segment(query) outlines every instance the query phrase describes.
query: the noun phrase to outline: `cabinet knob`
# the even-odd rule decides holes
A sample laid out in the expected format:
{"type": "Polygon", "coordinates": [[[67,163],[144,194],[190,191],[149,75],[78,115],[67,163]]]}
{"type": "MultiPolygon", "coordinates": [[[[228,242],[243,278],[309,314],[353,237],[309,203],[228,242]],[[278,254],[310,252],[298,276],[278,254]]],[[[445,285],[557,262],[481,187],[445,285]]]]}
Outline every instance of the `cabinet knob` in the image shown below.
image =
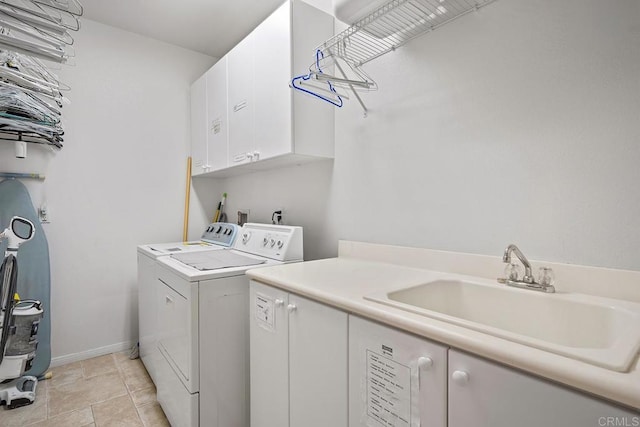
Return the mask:
{"type": "Polygon", "coordinates": [[[276,307],[280,307],[283,306],[284,302],[282,299],[275,299],[275,305],[276,307]]]}
{"type": "Polygon", "coordinates": [[[296,305],[292,304],[289,304],[287,307],[288,312],[291,313],[295,312],[297,308],[296,305]]]}
{"type": "Polygon", "coordinates": [[[419,370],[429,370],[433,365],[433,361],[431,358],[427,357],[419,357],[417,362],[419,370]]]}
{"type": "Polygon", "coordinates": [[[464,385],[468,383],[469,381],[469,374],[466,372],[457,370],[453,372],[451,377],[453,382],[459,385],[464,385]]]}

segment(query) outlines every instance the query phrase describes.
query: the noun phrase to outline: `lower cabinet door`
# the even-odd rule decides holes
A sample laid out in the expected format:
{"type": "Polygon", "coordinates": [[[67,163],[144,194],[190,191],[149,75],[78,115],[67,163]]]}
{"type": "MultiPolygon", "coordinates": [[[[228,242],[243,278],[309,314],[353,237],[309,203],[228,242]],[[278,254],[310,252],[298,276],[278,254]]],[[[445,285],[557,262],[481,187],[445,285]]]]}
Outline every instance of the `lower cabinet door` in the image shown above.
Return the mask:
{"type": "Polygon", "coordinates": [[[446,427],[447,351],[446,347],[404,332],[351,315],[349,319],[349,427],[446,427]]]}
{"type": "Polygon", "coordinates": [[[289,314],[290,406],[290,427],[348,427],[348,382],[347,378],[348,368],[347,355],[348,347],[348,315],[344,312],[290,293],[287,307],[289,314]]]}
{"type": "Polygon", "coordinates": [[[255,427],[289,427],[289,362],[288,337],[289,331],[287,307],[288,301],[288,293],[251,280],[250,289],[249,314],[250,336],[250,426],[255,427]]]}
{"type": "Polygon", "coordinates": [[[640,413],[627,410],[573,390],[526,374],[462,352],[449,350],[449,427],[576,427],[627,426],[640,425],[640,413]]]}

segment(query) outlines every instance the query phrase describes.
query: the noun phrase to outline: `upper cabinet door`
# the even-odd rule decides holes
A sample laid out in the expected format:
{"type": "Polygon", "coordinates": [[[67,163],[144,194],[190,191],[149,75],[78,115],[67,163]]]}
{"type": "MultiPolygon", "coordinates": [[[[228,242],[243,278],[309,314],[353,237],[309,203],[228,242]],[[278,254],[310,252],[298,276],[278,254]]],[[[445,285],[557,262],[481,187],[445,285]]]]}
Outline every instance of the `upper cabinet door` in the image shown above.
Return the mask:
{"type": "Polygon", "coordinates": [[[208,172],[207,165],[207,135],[206,122],[207,116],[206,87],[206,74],[197,80],[192,84],[190,92],[191,118],[191,146],[192,168],[192,175],[197,175],[208,172]]]}
{"type": "Polygon", "coordinates": [[[229,131],[229,143],[228,166],[234,166],[251,161],[254,148],[254,87],[253,80],[254,58],[254,33],[251,33],[228,53],[228,109],[229,131]]]}
{"type": "MultiPolygon", "coordinates": [[[[242,171],[246,171],[334,157],[334,107],[290,88],[292,76],[307,72],[315,57],[315,48],[333,35],[333,17],[299,0],[291,0],[284,3],[213,67],[207,74],[205,107],[210,111],[203,113],[194,108],[194,140],[201,140],[203,130],[208,140],[208,156],[200,162],[201,153],[197,155],[194,176],[204,171],[208,176],[225,177],[242,171]],[[226,97],[223,86],[226,60],[226,97]],[[226,98],[226,123],[222,105],[226,98]],[[196,124],[202,120],[202,129],[196,124]],[[262,159],[269,161],[256,165],[262,159]]],[[[203,102],[194,96],[194,102],[203,102]]]]}
{"type": "Polygon", "coordinates": [[[229,128],[227,106],[227,57],[222,57],[206,74],[207,102],[207,157],[210,170],[219,170],[227,167],[228,163],[228,136],[229,128]]]}
{"type": "Polygon", "coordinates": [[[254,30],[255,43],[254,48],[255,120],[255,148],[258,153],[257,159],[264,159],[292,152],[292,92],[288,85],[292,74],[291,55],[291,3],[286,2],[254,30]]]}

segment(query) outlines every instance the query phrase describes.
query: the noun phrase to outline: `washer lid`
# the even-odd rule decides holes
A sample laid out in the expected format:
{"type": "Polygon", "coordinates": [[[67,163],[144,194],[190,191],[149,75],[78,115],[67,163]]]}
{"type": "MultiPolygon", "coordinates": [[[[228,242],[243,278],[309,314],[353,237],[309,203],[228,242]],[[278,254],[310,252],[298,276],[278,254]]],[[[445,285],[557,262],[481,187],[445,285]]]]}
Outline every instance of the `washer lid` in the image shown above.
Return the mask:
{"type": "Polygon", "coordinates": [[[236,251],[225,250],[219,251],[211,251],[192,253],[187,253],[171,255],[171,257],[198,270],[203,271],[214,270],[223,268],[253,266],[265,263],[266,259],[259,259],[254,257],[250,257],[236,251]]]}

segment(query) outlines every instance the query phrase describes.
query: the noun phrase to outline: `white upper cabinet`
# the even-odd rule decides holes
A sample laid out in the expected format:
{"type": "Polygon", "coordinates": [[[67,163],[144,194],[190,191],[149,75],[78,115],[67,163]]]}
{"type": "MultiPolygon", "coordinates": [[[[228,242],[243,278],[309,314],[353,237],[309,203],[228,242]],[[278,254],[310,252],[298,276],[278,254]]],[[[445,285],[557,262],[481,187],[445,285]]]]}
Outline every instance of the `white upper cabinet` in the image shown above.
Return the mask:
{"type": "Polygon", "coordinates": [[[291,8],[288,3],[278,9],[254,31],[254,92],[255,100],[254,133],[255,160],[271,158],[292,151],[292,92],[288,85],[291,78],[292,69],[291,60],[291,8]]]}
{"type": "Polygon", "coordinates": [[[209,170],[218,170],[227,167],[228,147],[228,139],[229,125],[227,115],[227,58],[223,56],[206,74],[207,93],[206,97],[207,103],[207,157],[209,170]]]}
{"type": "MultiPolygon", "coordinates": [[[[214,149],[209,143],[209,152],[214,151],[216,156],[207,158],[208,165],[204,173],[214,177],[223,177],[254,170],[324,158],[332,158],[334,153],[334,107],[329,104],[324,105],[298,91],[292,91],[288,86],[293,76],[306,73],[314,59],[315,48],[333,35],[334,21],[333,17],[299,0],[291,0],[281,6],[233,49],[217,65],[226,60],[226,97],[220,94],[224,92],[220,86],[215,92],[208,89],[211,82],[207,81],[207,105],[210,110],[214,104],[218,109],[225,102],[228,125],[217,138],[214,149]],[[226,161],[222,162],[219,156],[223,151],[223,138],[227,141],[226,161]]],[[[199,148],[194,139],[201,138],[200,131],[192,134],[192,156],[195,163],[199,148]]],[[[210,141],[212,120],[218,117],[208,112],[206,129],[210,141]]],[[[196,114],[192,114],[192,127],[198,127],[196,122],[203,119],[196,109],[196,114]]],[[[192,103],[201,96],[193,93],[199,80],[192,86],[192,103]]],[[[195,165],[193,175],[202,173],[195,165]]]]}
{"type": "Polygon", "coordinates": [[[244,39],[228,53],[228,103],[227,107],[229,119],[229,154],[228,165],[232,166],[242,164],[250,161],[249,152],[253,150],[254,132],[253,126],[255,105],[254,100],[253,69],[254,35],[253,33],[244,39]]]}
{"type": "Polygon", "coordinates": [[[191,96],[190,101],[191,109],[190,113],[191,121],[191,146],[192,168],[192,175],[196,176],[207,172],[207,148],[206,144],[207,134],[207,128],[206,124],[207,118],[206,91],[206,76],[205,74],[192,84],[190,94],[191,96]]]}
{"type": "Polygon", "coordinates": [[[205,174],[214,170],[222,169],[227,167],[228,147],[228,137],[229,125],[227,117],[227,58],[225,57],[220,60],[191,86],[191,140],[192,174],[194,176],[205,174]]]}

